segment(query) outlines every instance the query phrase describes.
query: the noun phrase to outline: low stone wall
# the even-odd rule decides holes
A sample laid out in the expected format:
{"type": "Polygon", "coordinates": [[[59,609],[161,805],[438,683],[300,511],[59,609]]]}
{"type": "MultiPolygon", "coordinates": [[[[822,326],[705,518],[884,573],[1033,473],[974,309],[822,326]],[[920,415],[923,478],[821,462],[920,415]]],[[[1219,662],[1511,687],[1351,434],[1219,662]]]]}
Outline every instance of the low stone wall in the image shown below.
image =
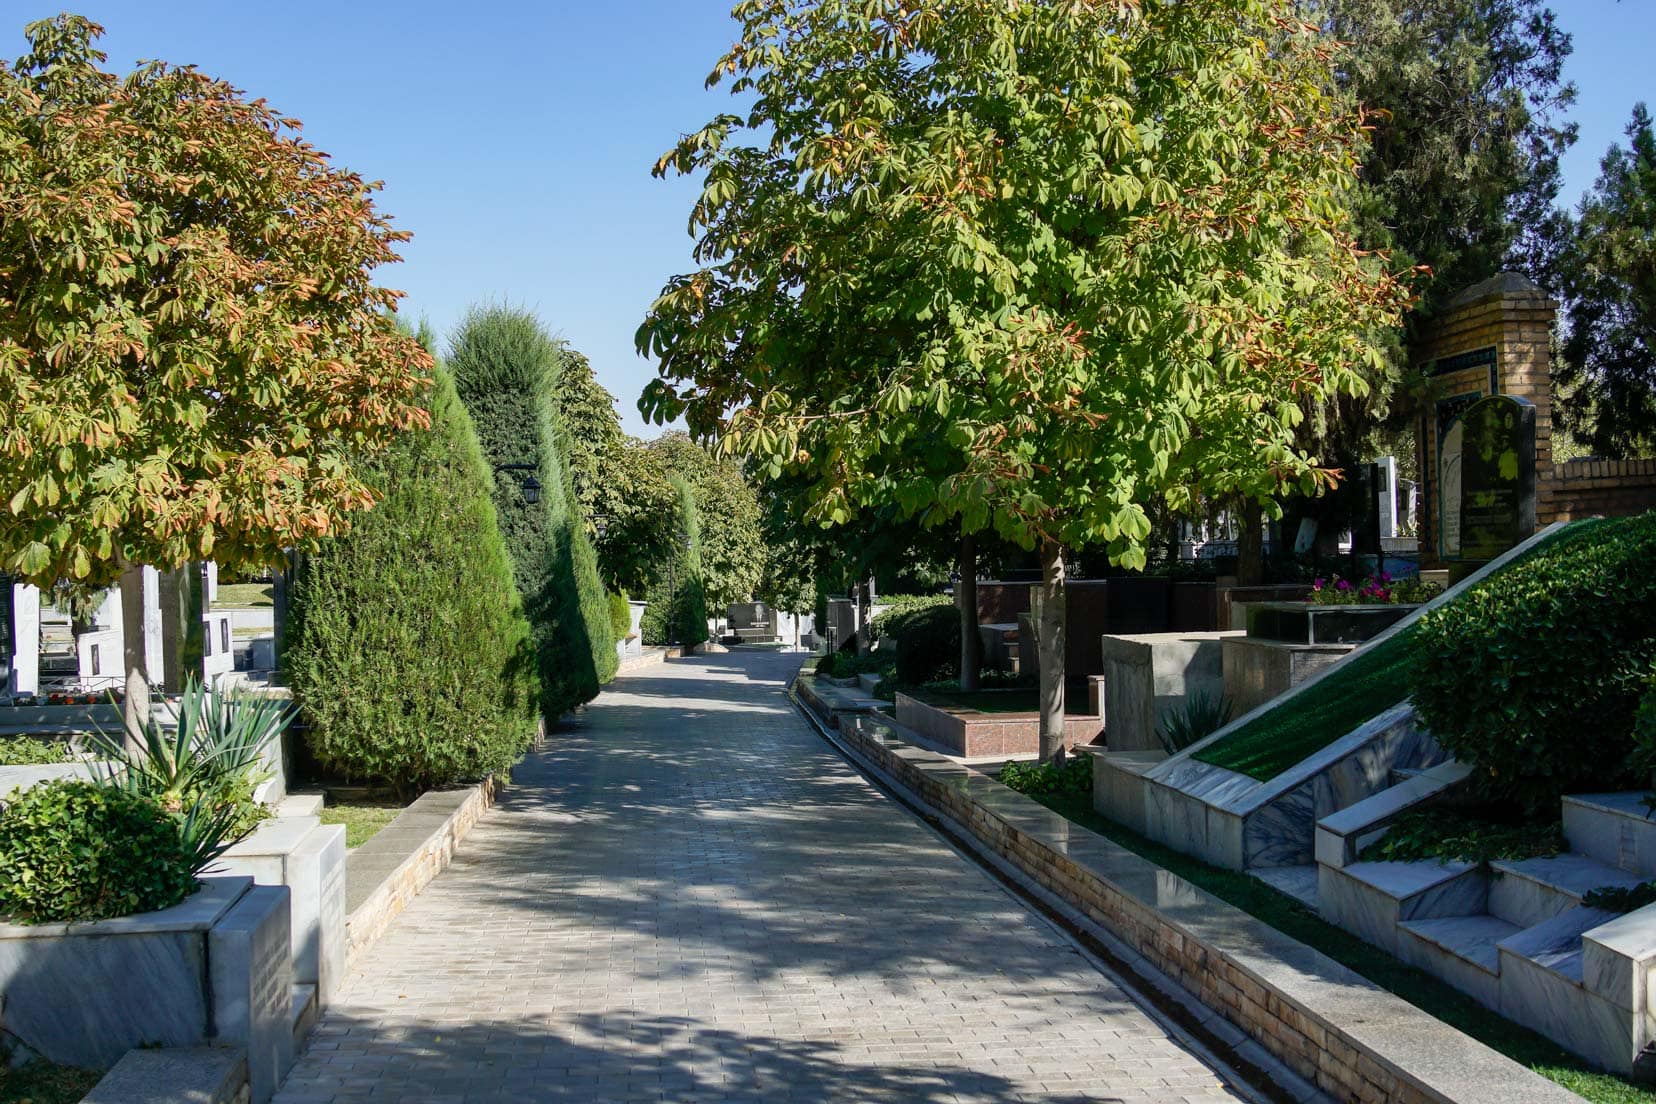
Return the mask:
{"type": "Polygon", "coordinates": [[[34,1052],[58,1063],[96,1069],[111,1066],[134,1047],[224,1045],[245,1048],[253,1104],[268,1101],[293,1059],[292,988],[288,889],[255,885],[246,877],[209,877],[195,895],[169,909],[103,921],[29,926],[0,924],[0,980],[5,1030],[34,1052]]]}
{"type": "Polygon", "coordinates": [[[1368,1104],[1580,1104],[1580,1098],[1376,986],[1325,956],[1112,842],[1085,830],[968,767],[897,740],[868,719],[856,719],[839,729],[848,748],[1049,891],[1109,931],[1292,1069],[1337,1099],[1368,1104]]]}
{"type": "Polygon", "coordinates": [[[476,785],[456,790],[431,791],[421,796],[386,827],[348,856],[346,877],[347,931],[346,968],[350,968],[360,953],[378,939],[406,906],[449,864],[459,844],[498,797],[501,785],[492,775],[476,785]]]}

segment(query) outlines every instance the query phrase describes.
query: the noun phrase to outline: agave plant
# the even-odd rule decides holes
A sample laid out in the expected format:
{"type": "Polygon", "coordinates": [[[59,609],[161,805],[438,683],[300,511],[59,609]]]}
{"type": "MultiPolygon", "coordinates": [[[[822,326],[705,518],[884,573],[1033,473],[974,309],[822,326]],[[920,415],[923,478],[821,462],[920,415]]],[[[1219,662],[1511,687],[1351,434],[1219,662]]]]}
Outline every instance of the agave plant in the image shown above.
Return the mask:
{"type": "Polygon", "coordinates": [[[177,727],[169,733],[152,713],[135,748],[120,737],[99,731],[92,741],[100,761],[92,767],[100,783],[150,797],[168,811],[183,816],[188,830],[203,831],[219,821],[221,813],[229,812],[227,832],[245,834],[262,817],[253,800],[253,790],[268,774],[261,768],[261,755],[292,721],[293,708],[280,700],[227,693],[192,679],[187,682],[178,704],[177,727]]]}
{"type": "Polygon", "coordinates": [[[1188,695],[1182,706],[1171,709],[1162,717],[1158,735],[1168,754],[1175,754],[1217,731],[1232,719],[1233,703],[1223,695],[1213,696],[1201,690],[1188,695]]]}

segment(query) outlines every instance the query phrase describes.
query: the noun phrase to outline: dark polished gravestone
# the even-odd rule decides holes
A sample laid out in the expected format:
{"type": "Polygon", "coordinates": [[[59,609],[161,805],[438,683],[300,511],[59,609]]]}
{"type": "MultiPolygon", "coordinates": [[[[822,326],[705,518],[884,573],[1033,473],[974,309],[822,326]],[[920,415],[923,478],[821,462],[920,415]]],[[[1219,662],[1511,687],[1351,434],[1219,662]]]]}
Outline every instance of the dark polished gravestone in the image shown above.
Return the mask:
{"type": "Polygon", "coordinates": [[[1494,394],[1469,406],[1458,419],[1460,491],[1458,558],[1463,561],[1483,562],[1495,559],[1534,533],[1536,525],[1535,406],[1525,398],[1494,394]]]}
{"type": "Polygon", "coordinates": [[[1419,608],[1418,604],[1321,605],[1305,602],[1268,602],[1250,606],[1247,616],[1247,636],[1255,639],[1303,645],[1360,643],[1369,640],[1419,608]]]}

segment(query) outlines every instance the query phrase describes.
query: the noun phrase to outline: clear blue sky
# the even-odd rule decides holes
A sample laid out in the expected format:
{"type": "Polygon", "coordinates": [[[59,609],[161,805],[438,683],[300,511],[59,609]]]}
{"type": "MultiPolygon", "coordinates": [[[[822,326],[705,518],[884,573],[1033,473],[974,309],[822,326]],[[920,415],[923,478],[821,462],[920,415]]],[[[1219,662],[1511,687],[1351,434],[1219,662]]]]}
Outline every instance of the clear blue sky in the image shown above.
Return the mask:
{"type": "MultiPolygon", "coordinates": [[[[550,326],[589,356],[631,433],[647,433],[634,402],[653,369],[633,352],[632,333],[665,278],[691,267],[685,221],[695,190],[688,181],[654,181],[648,169],[677,136],[724,108],[725,94],[704,92],[703,79],[734,33],[729,0],[472,0],[235,0],[84,0],[74,9],[104,25],[111,67],[124,71],[140,58],[193,63],[304,121],[307,137],[341,164],[386,183],[379,205],[414,235],[402,264],[382,270],[382,281],[409,293],[404,310],[446,332],[473,302],[504,298],[536,309],[550,326]]],[[[1581,139],[1566,163],[1566,192],[1572,202],[1592,181],[1605,148],[1618,139],[1635,100],[1656,100],[1649,50],[1656,41],[1656,2],[1644,0],[1553,0],[1561,23],[1575,38],[1567,75],[1578,84],[1581,139]]],[[[22,52],[22,24],[60,10],[59,4],[0,0],[0,56],[22,52]]]]}

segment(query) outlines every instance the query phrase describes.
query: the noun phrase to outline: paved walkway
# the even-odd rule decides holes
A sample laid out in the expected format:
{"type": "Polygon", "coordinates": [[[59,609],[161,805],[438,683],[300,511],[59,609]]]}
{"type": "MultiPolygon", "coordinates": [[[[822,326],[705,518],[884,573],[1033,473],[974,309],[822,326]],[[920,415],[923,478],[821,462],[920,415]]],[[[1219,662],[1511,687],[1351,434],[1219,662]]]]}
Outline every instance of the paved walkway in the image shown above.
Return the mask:
{"type": "Polygon", "coordinates": [[[281,1104],[357,1101],[492,1102],[752,1101],[756,1102],[1225,1101],[1237,1098],[1065,942],[837,757],[792,710],[781,688],[800,658],[772,653],[734,653],[675,662],[621,680],[516,772],[506,800],[480,824],[454,861],[359,964],[276,1100],[281,1104]]]}

